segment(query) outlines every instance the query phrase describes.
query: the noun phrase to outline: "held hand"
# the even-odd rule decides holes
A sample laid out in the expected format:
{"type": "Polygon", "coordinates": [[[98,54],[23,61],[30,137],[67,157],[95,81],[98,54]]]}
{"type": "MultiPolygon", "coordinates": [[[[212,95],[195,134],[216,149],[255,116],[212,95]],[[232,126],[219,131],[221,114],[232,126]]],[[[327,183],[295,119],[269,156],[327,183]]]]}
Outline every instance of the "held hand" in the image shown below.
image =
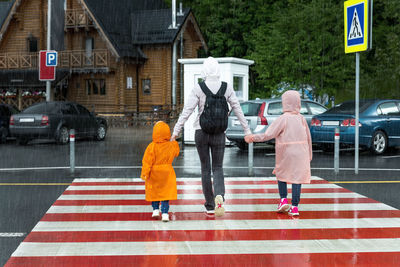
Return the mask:
{"type": "Polygon", "coordinates": [[[254,135],[252,134],[248,135],[247,134],[244,138],[247,143],[253,143],[254,141],[254,135]]]}
{"type": "Polygon", "coordinates": [[[170,139],[170,141],[176,141],[177,136],[174,134],[173,134],[170,139]]]}

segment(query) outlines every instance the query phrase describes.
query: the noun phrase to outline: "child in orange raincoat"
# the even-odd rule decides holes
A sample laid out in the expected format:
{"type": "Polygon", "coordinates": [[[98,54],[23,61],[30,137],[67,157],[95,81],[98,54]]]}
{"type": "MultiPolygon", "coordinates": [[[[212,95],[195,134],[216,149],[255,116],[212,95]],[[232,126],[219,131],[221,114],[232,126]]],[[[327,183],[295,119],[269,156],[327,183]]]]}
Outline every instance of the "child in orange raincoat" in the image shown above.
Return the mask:
{"type": "Polygon", "coordinates": [[[310,183],[311,174],[310,167],[310,162],[312,159],[312,148],[311,137],[308,125],[304,117],[300,114],[301,104],[300,96],[298,92],[293,90],[288,90],[282,96],[282,105],[284,114],[274,121],[267,129],[265,133],[246,136],[245,141],[249,143],[256,142],[261,142],[275,138],[276,161],[275,168],[273,172],[277,177],[280,196],[281,200],[278,206],[278,212],[285,212],[289,210],[289,215],[299,215],[298,206],[300,201],[301,185],[310,183]],[[292,207],[289,206],[287,199],[287,182],[292,183],[292,207]]]}
{"type": "Polygon", "coordinates": [[[173,159],[179,155],[179,144],[175,141],[170,141],[171,136],[170,127],[164,122],[160,121],[155,124],[153,130],[152,141],[147,147],[142,160],[142,168],[141,177],[145,182],[145,190],[146,200],[152,202],[153,212],[152,217],[157,218],[160,216],[160,212],[159,207],[161,202],[162,221],[166,222],[169,221],[169,217],[168,213],[169,207],[169,200],[173,200],[177,199],[177,194],[176,175],[172,165],[173,159]]]}

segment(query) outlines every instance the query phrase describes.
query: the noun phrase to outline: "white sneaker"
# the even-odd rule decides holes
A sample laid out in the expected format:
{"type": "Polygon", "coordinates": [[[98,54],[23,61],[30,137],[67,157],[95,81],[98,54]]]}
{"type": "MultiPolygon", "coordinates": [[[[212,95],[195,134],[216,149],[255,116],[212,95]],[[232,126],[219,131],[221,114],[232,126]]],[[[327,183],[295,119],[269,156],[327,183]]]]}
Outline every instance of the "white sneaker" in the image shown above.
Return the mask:
{"type": "Polygon", "coordinates": [[[154,211],[153,209],[152,217],[155,218],[160,216],[160,210],[159,209],[155,209],[154,211]]]}
{"type": "Polygon", "coordinates": [[[206,210],[206,213],[210,215],[212,215],[216,212],[213,210],[206,210]]]}
{"type": "Polygon", "coordinates": [[[219,217],[223,216],[225,212],[223,199],[221,195],[217,195],[215,198],[215,216],[219,217]]]}
{"type": "Polygon", "coordinates": [[[169,220],[169,214],[167,213],[163,213],[162,216],[162,221],[164,222],[168,222],[169,220]]]}

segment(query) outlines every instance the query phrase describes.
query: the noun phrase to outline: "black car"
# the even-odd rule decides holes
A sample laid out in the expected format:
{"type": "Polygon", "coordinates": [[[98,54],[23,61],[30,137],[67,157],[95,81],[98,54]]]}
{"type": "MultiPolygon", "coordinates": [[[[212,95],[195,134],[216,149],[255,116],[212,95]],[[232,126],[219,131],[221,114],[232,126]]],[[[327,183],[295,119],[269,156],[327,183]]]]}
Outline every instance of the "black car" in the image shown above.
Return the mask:
{"type": "Polygon", "coordinates": [[[18,114],[11,116],[10,121],[10,132],[12,136],[16,137],[19,144],[26,144],[33,139],[54,139],[59,144],[65,144],[69,142],[69,130],[74,128],[76,138],[94,137],[97,140],[104,140],[107,132],[107,124],[105,119],[94,115],[81,105],[73,102],[55,101],[43,102],[30,106],[18,114]]]}
{"type": "Polygon", "coordinates": [[[15,107],[11,105],[5,104],[0,104],[0,143],[2,143],[6,142],[7,138],[8,136],[9,138],[9,125],[10,117],[14,114],[20,113],[19,112],[19,110],[15,107]]]}

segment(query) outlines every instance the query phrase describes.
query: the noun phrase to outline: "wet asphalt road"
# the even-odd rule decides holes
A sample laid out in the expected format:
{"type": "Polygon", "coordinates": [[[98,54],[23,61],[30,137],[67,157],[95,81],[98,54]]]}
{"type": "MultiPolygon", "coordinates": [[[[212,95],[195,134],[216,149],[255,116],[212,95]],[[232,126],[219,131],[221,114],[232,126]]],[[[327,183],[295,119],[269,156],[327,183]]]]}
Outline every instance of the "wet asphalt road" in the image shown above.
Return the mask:
{"type": "MultiPolygon", "coordinates": [[[[146,147],[151,140],[152,129],[148,127],[110,129],[106,141],[100,142],[89,140],[78,140],[75,147],[76,155],[76,171],[71,175],[69,168],[69,145],[60,146],[50,141],[35,141],[25,146],[19,146],[12,140],[0,145],[0,266],[4,264],[19,244],[31,230],[74,178],[121,177],[139,177],[142,156],[146,147]],[[23,236],[13,236],[19,234],[23,236]]],[[[312,164],[312,174],[330,181],[336,181],[341,186],[379,201],[400,209],[400,149],[395,149],[382,156],[376,156],[364,151],[360,152],[359,174],[354,174],[354,151],[344,149],[340,154],[340,174],[335,174],[333,170],[333,153],[324,153],[315,149],[312,164]]],[[[186,145],[181,148],[181,154],[174,163],[175,169],[178,177],[200,177],[200,164],[196,149],[193,145],[186,145]]],[[[248,176],[248,154],[233,146],[227,146],[224,161],[224,170],[225,176],[248,176]]],[[[254,148],[254,178],[270,176],[274,165],[274,147],[262,145],[254,148]]]]}

